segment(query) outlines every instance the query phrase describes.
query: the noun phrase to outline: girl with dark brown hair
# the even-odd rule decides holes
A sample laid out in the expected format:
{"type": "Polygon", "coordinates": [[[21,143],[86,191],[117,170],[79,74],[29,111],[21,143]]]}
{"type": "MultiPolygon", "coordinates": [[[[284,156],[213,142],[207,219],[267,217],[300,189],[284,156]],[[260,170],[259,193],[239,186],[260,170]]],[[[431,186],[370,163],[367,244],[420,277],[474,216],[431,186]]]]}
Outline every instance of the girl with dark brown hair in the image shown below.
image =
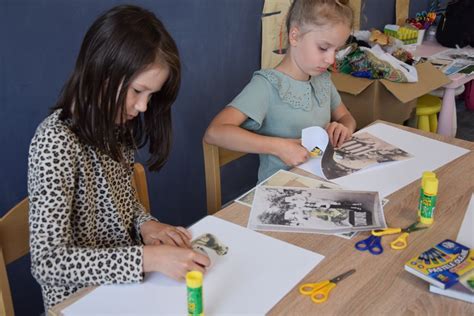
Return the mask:
{"type": "Polygon", "coordinates": [[[46,310],[60,302],[81,288],[93,285],[137,282],[143,280],[144,272],[158,271],[176,279],[182,279],[189,270],[203,271],[209,264],[209,258],[190,249],[190,234],[186,229],[163,224],[147,213],[137,199],[131,183],[135,150],[149,143],[150,158],[148,162],[151,170],[159,170],[167,160],[171,142],[171,105],[175,101],[180,85],[180,62],[176,44],[163,25],[151,12],[135,6],[119,6],[107,11],[96,20],[85,35],[73,73],[65,85],[52,114],[40,124],[31,142],[29,154],[28,178],[31,263],[33,275],[41,285],[46,310]]]}

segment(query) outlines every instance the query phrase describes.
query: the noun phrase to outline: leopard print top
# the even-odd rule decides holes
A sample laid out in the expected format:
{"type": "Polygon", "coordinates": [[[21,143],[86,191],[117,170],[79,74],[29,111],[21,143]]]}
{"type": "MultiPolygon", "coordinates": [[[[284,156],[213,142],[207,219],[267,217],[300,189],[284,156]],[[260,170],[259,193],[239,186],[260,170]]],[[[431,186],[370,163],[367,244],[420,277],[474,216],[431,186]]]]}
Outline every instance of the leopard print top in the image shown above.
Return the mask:
{"type": "Polygon", "coordinates": [[[92,146],[84,144],[70,129],[67,123],[58,119],[61,110],[57,110],[42,122],[37,129],[30,146],[28,168],[28,190],[30,207],[29,214],[31,260],[31,272],[41,286],[45,308],[47,309],[60,302],[81,288],[92,285],[137,282],[143,279],[142,257],[143,249],[139,232],[140,225],[155,218],[145,212],[135,196],[131,181],[134,159],[133,150],[123,149],[128,165],[115,161],[92,146]]]}

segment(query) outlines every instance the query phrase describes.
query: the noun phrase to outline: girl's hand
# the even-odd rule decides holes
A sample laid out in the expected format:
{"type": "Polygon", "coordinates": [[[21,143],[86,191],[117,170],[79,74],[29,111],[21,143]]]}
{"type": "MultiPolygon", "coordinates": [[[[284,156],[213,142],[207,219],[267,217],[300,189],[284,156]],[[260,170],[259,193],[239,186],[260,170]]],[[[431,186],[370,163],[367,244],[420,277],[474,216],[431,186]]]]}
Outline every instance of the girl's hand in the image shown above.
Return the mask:
{"type": "Polygon", "coordinates": [[[162,223],[152,220],[143,223],[140,229],[140,232],[145,245],[159,245],[163,244],[165,245],[176,246],[184,248],[190,248],[191,244],[190,240],[192,236],[189,231],[182,227],[177,227],[162,223]]]}
{"type": "Polygon", "coordinates": [[[202,254],[189,249],[166,245],[160,245],[156,246],[144,246],[143,261],[143,268],[144,272],[150,272],[155,271],[160,272],[176,280],[183,280],[187,272],[192,271],[199,271],[203,273],[205,272],[205,268],[210,265],[210,261],[208,257],[202,254]]]}
{"type": "Polygon", "coordinates": [[[352,133],[347,127],[340,123],[336,122],[333,121],[326,125],[326,130],[329,136],[330,141],[333,147],[336,148],[341,147],[344,142],[352,137],[352,133]]]}
{"type": "Polygon", "coordinates": [[[293,139],[277,138],[276,149],[275,151],[277,156],[287,165],[293,167],[303,163],[308,160],[309,156],[309,152],[301,144],[301,139],[293,139]]]}

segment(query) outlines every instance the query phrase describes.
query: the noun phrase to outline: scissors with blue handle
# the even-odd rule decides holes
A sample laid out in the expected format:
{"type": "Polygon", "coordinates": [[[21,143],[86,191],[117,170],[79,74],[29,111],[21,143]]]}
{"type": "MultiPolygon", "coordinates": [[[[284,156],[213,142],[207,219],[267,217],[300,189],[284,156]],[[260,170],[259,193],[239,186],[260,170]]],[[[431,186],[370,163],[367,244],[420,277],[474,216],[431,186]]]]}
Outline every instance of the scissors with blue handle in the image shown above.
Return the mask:
{"type": "Polygon", "coordinates": [[[357,270],[352,269],[346,272],[345,272],[330,280],[327,280],[316,283],[307,283],[300,286],[299,291],[301,294],[310,296],[311,300],[315,303],[323,303],[328,299],[329,293],[336,285],[340,281],[354,273],[357,270]]]}
{"type": "Polygon", "coordinates": [[[362,251],[369,251],[371,254],[376,255],[383,253],[383,250],[381,242],[381,238],[380,236],[370,235],[369,237],[356,243],[355,246],[356,249],[362,251]]]}
{"type": "Polygon", "coordinates": [[[409,234],[409,233],[428,228],[426,227],[421,227],[417,225],[421,224],[418,221],[403,229],[401,228],[389,228],[378,230],[372,230],[372,235],[377,236],[381,236],[393,234],[402,233],[399,237],[390,243],[392,249],[394,249],[398,250],[403,249],[407,247],[407,238],[409,234]]]}

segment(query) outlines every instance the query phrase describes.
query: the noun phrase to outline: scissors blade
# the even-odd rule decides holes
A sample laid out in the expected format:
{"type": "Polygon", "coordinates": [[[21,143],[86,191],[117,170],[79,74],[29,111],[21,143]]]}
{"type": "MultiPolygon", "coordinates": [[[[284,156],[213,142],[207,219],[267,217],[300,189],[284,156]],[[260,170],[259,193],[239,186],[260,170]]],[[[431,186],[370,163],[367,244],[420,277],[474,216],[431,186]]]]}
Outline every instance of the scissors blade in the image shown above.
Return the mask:
{"type": "Polygon", "coordinates": [[[341,274],[334,278],[330,280],[330,282],[335,283],[337,283],[342,280],[349,276],[355,272],[357,271],[354,269],[352,269],[348,271],[341,274]]]}
{"type": "Polygon", "coordinates": [[[409,233],[420,230],[426,229],[429,227],[417,227],[410,229],[405,232],[408,232],[409,233]]]}
{"type": "Polygon", "coordinates": [[[402,230],[402,232],[406,232],[408,233],[419,230],[425,229],[428,227],[424,226],[418,226],[420,223],[417,221],[406,228],[402,230]]]}

